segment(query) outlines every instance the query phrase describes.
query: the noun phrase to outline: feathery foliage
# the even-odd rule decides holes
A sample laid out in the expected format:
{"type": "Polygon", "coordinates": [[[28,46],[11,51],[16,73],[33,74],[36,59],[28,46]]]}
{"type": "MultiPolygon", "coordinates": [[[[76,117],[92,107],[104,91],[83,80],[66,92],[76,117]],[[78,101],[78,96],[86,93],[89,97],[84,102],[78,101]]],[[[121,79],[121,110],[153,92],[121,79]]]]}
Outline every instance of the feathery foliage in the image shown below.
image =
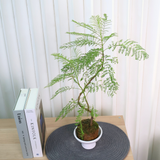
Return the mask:
{"type": "Polygon", "coordinates": [[[78,103],[77,105],[77,100],[71,99],[71,101],[69,101],[69,102],[62,110],[59,115],[56,119],[56,122],[61,116],[62,118],[66,117],[66,115],[76,107],[77,107],[78,103]]]}
{"type": "MultiPolygon", "coordinates": [[[[78,114],[76,122],[81,124],[81,118],[84,112],[88,112],[91,117],[91,126],[93,118],[97,117],[97,110],[90,106],[87,99],[87,94],[93,92],[97,92],[100,88],[102,92],[107,92],[109,96],[113,97],[118,89],[119,85],[114,76],[114,72],[113,65],[118,63],[118,58],[107,54],[107,50],[111,50],[113,51],[118,47],[118,52],[127,56],[134,56],[136,60],[146,59],[149,57],[144,48],[141,47],[137,42],[133,41],[127,39],[126,41],[121,40],[116,42],[112,41],[106,48],[104,47],[106,42],[113,37],[117,36],[117,33],[112,33],[108,36],[107,33],[111,22],[105,13],[103,18],[97,15],[90,18],[90,24],[82,23],[72,20],[77,26],[82,27],[90,31],[90,33],[67,32],[67,34],[78,36],[78,38],[73,41],[66,43],[59,48],[62,49],[66,49],[73,48],[77,56],[72,58],[65,56],[59,53],[52,54],[57,60],[61,61],[63,65],[61,70],[61,74],[57,75],[46,87],[50,87],[59,82],[66,80],[72,80],[80,90],[80,92],[76,100],[72,99],[62,110],[56,120],[57,120],[61,117],[63,118],[72,110],[76,107],[78,107],[78,114]],[[90,46],[91,49],[86,53],[81,53],[77,52],[77,48],[83,47],[84,46],[90,46]],[[85,83],[82,87],[80,82],[85,83]]],[[[65,92],[71,89],[76,89],[72,86],[66,86],[61,88],[56,91],[52,98],[56,97],[59,93],[65,92]]],[[[83,129],[82,132],[82,138],[83,136],[83,129]]]]}

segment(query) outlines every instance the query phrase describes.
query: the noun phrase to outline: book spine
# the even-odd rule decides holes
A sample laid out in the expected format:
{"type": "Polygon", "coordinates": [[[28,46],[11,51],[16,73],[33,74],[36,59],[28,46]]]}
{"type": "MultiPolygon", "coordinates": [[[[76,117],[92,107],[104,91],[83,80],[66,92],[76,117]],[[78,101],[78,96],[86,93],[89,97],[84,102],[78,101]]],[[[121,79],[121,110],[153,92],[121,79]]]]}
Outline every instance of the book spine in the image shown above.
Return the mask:
{"type": "Polygon", "coordinates": [[[36,110],[34,109],[27,110],[26,108],[25,112],[27,123],[29,134],[32,147],[33,157],[42,157],[43,155],[41,143],[39,132],[37,120],[37,117],[36,110]]]}
{"type": "Polygon", "coordinates": [[[39,117],[40,120],[38,121],[39,123],[39,131],[41,139],[42,149],[43,152],[45,140],[45,136],[46,128],[44,115],[43,108],[42,99],[41,99],[39,104],[40,116],[39,115],[40,119],[39,117]]]}
{"type": "Polygon", "coordinates": [[[24,110],[20,110],[18,111],[13,111],[13,113],[16,125],[19,138],[22,151],[23,158],[33,158],[32,150],[30,140],[28,131],[26,122],[24,110]]]}

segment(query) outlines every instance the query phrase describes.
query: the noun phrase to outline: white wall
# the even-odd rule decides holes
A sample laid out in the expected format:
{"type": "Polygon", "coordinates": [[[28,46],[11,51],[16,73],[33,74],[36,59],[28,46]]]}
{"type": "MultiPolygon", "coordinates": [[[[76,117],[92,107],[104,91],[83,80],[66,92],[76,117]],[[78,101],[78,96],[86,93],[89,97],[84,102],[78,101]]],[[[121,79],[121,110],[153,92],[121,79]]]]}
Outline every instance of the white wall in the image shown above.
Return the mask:
{"type": "MultiPolygon", "coordinates": [[[[72,97],[76,97],[77,92],[73,91],[69,91],[69,93],[57,96],[54,100],[50,101],[51,96],[59,87],[71,82],[60,83],[51,88],[43,88],[60,72],[61,64],[54,59],[50,54],[59,52],[71,57],[73,53],[69,50],[67,51],[59,50],[59,46],[75,38],[74,36],[70,36],[64,33],[70,31],[75,31],[88,32],[85,30],[77,27],[70,21],[73,19],[80,22],[84,22],[88,23],[90,15],[103,15],[105,12],[112,21],[112,25],[109,32],[117,32],[119,37],[113,40],[126,39],[131,39],[140,43],[146,50],[150,57],[145,61],[135,61],[133,57],[126,57],[117,53],[111,53],[119,57],[119,63],[115,68],[117,81],[120,85],[119,90],[113,98],[108,97],[106,93],[99,92],[91,95],[88,98],[99,111],[99,115],[123,115],[124,117],[135,160],[160,160],[160,154],[159,150],[160,146],[160,57],[160,1],[158,0],[78,0],[0,0],[0,118],[13,118],[12,111],[18,95],[20,88],[38,87],[40,88],[46,117],[57,116],[60,111],[70,99],[72,97]]],[[[69,116],[75,116],[77,111],[73,111],[69,116]]],[[[85,47],[81,49],[85,51],[89,48],[85,47]]]]}

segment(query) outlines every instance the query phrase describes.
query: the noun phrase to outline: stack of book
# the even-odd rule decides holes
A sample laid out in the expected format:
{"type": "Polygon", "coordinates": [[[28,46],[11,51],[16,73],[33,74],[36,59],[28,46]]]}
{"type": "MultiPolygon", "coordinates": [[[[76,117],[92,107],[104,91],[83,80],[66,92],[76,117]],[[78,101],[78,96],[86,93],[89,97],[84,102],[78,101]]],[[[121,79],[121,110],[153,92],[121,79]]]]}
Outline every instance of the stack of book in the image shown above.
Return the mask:
{"type": "Polygon", "coordinates": [[[21,89],[20,92],[15,108],[13,109],[13,113],[17,129],[20,142],[23,156],[23,158],[43,157],[43,153],[45,138],[45,133],[46,129],[42,102],[38,88],[34,88],[32,89],[21,89]]]}

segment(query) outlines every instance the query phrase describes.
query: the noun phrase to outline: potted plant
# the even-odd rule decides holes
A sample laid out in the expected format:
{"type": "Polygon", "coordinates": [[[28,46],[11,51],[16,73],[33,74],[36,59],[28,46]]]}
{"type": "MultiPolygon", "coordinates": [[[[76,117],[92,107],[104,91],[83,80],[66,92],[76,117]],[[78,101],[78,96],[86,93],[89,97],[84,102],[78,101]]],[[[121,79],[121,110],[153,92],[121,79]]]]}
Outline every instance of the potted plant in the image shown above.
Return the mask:
{"type": "MultiPolygon", "coordinates": [[[[59,82],[64,80],[73,81],[76,86],[66,86],[58,89],[55,93],[51,99],[52,99],[61,93],[71,89],[79,89],[80,91],[78,97],[75,99],[72,98],[66,106],[62,110],[56,120],[57,121],[60,117],[64,118],[67,114],[75,108],[78,107],[78,115],[76,118],[76,123],[77,127],[75,132],[74,130],[75,135],[78,137],[79,141],[92,141],[99,136],[99,126],[94,120],[97,116],[97,110],[88,103],[87,97],[88,93],[97,92],[100,88],[102,92],[107,92],[109,96],[113,96],[118,89],[119,85],[116,80],[114,76],[114,72],[113,65],[118,63],[118,58],[107,54],[107,50],[111,50],[114,51],[117,47],[119,53],[125,54],[125,56],[135,56],[136,60],[146,59],[149,57],[145,50],[137,42],[126,39],[125,41],[121,40],[110,44],[105,48],[104,46],[107,41],[111,38],[118,35],[115,33],[108,35],[106,35],[109,26],[111,22],[105,13],[103,18],[99,16],[92,16],[90,19],[90,24],[82,23],[77,22],[73,20],[72,21],[79,26],[84,28],[90,31],[90,33],[66,32],[69,34],[79,36],[76,40],[66,43],[59,48],[64,49],[73,48],[76,55],[76,57],[67,57],[59,53],[52,54],[56,59],[62,62],[63,66],[61,70],[62,74],[57,75],[46,87],[50,87],[59,82]],[[87,45],[92,48],[86,53],[82,53],[78,50],[79,48],[87,45]],[[88,112],[91,118],[90,119],[80,120],[84,112],[88,112]]],[[[102,134],[102,130],[100,133],[102,134]]]]}

